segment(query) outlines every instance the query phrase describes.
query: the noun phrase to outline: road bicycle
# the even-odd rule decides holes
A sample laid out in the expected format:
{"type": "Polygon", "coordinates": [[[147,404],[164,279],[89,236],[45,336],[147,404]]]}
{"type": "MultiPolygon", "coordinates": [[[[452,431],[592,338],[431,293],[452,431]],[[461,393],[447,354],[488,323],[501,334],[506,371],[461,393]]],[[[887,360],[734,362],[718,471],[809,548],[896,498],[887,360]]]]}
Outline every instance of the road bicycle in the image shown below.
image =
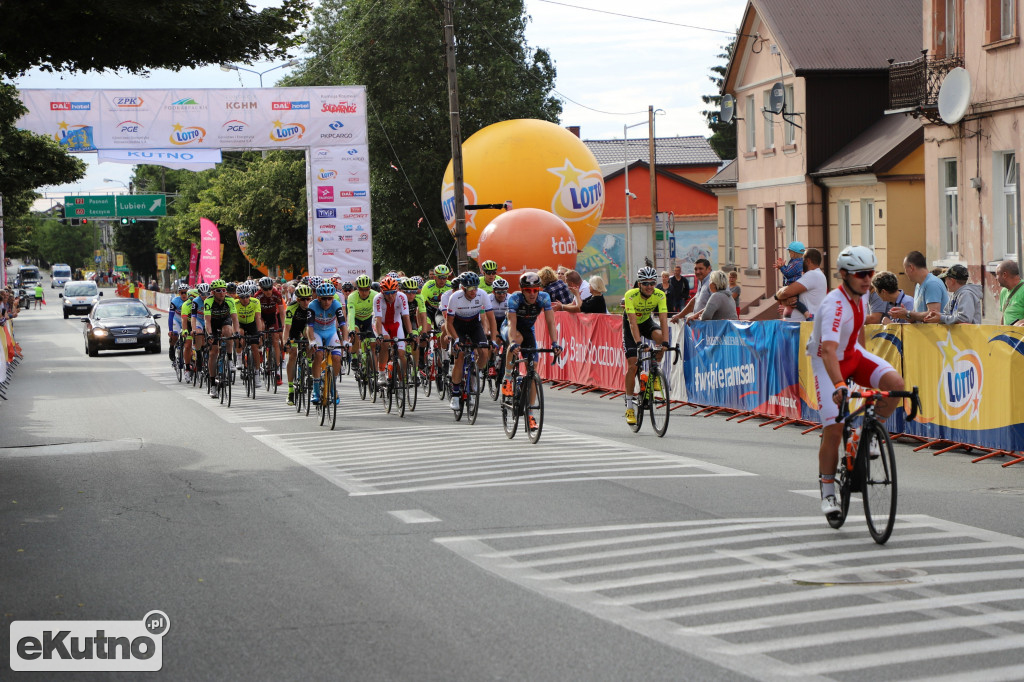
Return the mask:
{"type": "MultiPolygon", "coordinates": [[[[268,374],[256,364],[254,355],[252,349],[252,344],[259,344],[262,333],[257,334],[245,335],[243,343],[241,378],[246,391],[246,396],[255,399],[257,394],[256,383],[257,372],[261,372],[266,383],[268,374]]],[[[265,347],[263,350],[265,360],[267,351],[265,347]]],[[[273,381],[274,377],[272,373],[269,381],[273,381]]]]}
{"type": "Polygon", "coordinates": [[[310,409],[311,396],[313,388],[312,369],[311,365],[312,359],[309,353],[309,340],[302,338],[297,341],[297,347],[295,377],[292,389],[294,401],[297,413],[301,413],[305,407],[307,417],[310,409]]]}
{"type": "Polygon", "coordinates": [[[855,391],[844,396],[836,422],[844,422],[843,446],[835,478],[835,485],[841,509],[826,517],[830,527],[838,529],[843,525],[847,517],[852,493],[861,493],[866,521],[869,532],[876,543],[885,544],[893,530],[897,506],[897,471],[891,440],[883,419],[876,417],[875,402],[881,398],[910,398],[912,406],[907,421],[914,421],[921,407],[917,386],[911,391],[890,391],[868,390],[855,391]],[[863,399],[863,404],[852,413],[849,409],[849,399],[863,399]],[[855,423],[860,417],[861,424],[859,430],[855,423]]]}
{"type": "Polygon", "coordinates": [[[460,421],[465,411],[469,425],[475,423],[479,407],[479,399],[485,376],[483,370],[477,368],[476,361],[477,348],[487,348],[487,342],[478,345],[472,342],[458,344],[462,351],[463,379],[458,389],[453,385],[450,376],[445,376],[446,392],[454,397],[456,389],[460,391],[459,409],[453,411],[456,421],[460,421]]]}
{"type": "Polygon", "coordinates": [[[271,328],[265,330],[262,334],[260,346],[263,360],[260,372],[264,382],[264,387],[267,392],[273,391],[276,395],[278,388],[277,377],[281,371],[281,363],[279,358],[277,358],[274,337],[280,330],[271,328]]]}
{"type": "Polygon", "coordinates": [[[485,370],[486,381],[491,399],[496,401],[501,393],[501,387],[505,371],[504,367],[506,351],[506,343],[500,338],[492,344],[492,352],[485,370]]]}
{"type": "Polygon", "coordinates": [[[176,378],[180,384],[183,380],[185,363],[184,360],[185,333],[184,332],[177,334],[177,339],[174,346],[175,350],[172,364],[175,370],[176,378]]]}
{"type": "Polygon", "coordinates": [[[322,382],[319,402],[316,404],[317,412],[320,416],[320,425],[322,426],[329,421],[331,430],[334,430],[336,423],[338,402],[337,379],[333,366],[331,354],[332,350],[339,350],[343,347],[339,345],[330,345],[328,346],[319,346],[317,350],[322,350],[323,354],[322,365],[322,382]]]}
{"type": "Polygon", "coordinates": [[[218,343],[219,352],[215,380],[211,380],[211,395],[213,392],[215,383],[221,404],[230,407],[232,394],[231,388],[234,380],[233,364],[230,355],[230,342],[242,337],[239,335],[220,336],[218,343]]]}
{"type": "MultiPolygon", "coordinates": [[[[668,382],[661,369],[659,363],[654,361],[654,350],[650,344],[644,343],[638,347],[637,366],[637,375],[641,387],[635,398],[635,423],[629,425],[634,434],[641,429],[645,412],[649,412],[652,426],[658,436],[663,437],[667,430],[671,409],[668,382]]],[[[662,343],[661,347],[674,354],[673,365],[678,362],[680,351],[678,345],[670,347],[668,343],[662,343]]]]}
{"type": "Polygon", "coordinates": [[[524,418],[524,424],[530,441],[535,444],[539,441],[543,427],[544,404],[543,399],[543,382],[535,369],[535,353],[549,353],[556,354],[561,351],[552,348],[524,349],[514,343],[511,347],[513,358],[507,368],[505,380],[500,390],[502,397],[500,402],[503,426],[507,438],[513,439],[517,431],[520,419],[524,418]]]}
{"type": "Polygon", "coordinates": [[[377,338],[377,344],[388,344],[388,357],[386,367],[387,381],[379,387],[383,403],[387,413],[391,412],[393,407],[396,407],[399,417],[404,417],[406,406],[406,391],[405,374],[402,370],[398,348],[399,340],[391,338],[377,338]]]}

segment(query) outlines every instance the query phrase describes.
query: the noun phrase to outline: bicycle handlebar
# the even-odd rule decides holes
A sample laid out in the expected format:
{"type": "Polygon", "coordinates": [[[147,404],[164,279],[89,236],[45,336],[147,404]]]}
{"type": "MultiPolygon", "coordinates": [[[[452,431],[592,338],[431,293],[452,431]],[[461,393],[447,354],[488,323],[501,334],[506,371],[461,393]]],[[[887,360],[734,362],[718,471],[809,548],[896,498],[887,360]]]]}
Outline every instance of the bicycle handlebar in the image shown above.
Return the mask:
{"type": "Polygon", "coordinates": [[[873,402],[879,398],[909,398],[911,402],[911,411],[906,417],[908,421],[914,421],[921,408],[918,386],[914,386],[912,391],[885,391],[872,389],[850,392],[845,388],[840,389],[846,394],[840,408],[839,414],[836,419],[836,423],[842,422],[850,415],[848,403],[849,399],[863,399],[869,402],[873,402]]]}

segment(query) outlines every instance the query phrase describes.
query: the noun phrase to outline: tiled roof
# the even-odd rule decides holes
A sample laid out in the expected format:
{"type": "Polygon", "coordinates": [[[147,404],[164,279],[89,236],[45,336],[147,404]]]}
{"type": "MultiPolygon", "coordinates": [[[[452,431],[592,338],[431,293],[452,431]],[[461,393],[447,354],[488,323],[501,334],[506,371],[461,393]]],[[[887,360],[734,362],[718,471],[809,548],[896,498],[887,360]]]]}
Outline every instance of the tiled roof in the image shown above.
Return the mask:
{"type": "Polygon", "coordinates": [[[750,0],[747,11],[752,7],[765,22],[778,42],[780,49],[797,74],[808,71],[886,70],[888,58],[905,61],[920,57],[923,20],[921,0],[762,0],[750,0]]]}
{"type": "Polygon", "coordinates": [[[833,176],[872,172],[884,172],[904,158],[914,149],[923,144],[923,128],[922,121],[905,115],[889,115],[882,118],[840,150],[811,175],[815,177],[833,176]]]}
{"type": "MultiPolygon", "coordinates": [[[[685,136],[683,137],[655,138],[656,161],[658,166],[704,166],[720,164],[721,160],[704,137],[698,136],[685,136]]],[[[631,162],[638,160],[649,162],[648,154],[649,146],[647,138],[631,138],[624,143],[623,139],[601,140],[584,140],[584,144],[588,147],[602,167],[617,165],[621,167],[626,157],[631,162]]]]}
{"type": "Polygon", "coordinates": [[[703,184],[708,188],[722,187],[735,187],[738,181],[738,165],[735,159],[729,161],[712,177],[703,184]]]}

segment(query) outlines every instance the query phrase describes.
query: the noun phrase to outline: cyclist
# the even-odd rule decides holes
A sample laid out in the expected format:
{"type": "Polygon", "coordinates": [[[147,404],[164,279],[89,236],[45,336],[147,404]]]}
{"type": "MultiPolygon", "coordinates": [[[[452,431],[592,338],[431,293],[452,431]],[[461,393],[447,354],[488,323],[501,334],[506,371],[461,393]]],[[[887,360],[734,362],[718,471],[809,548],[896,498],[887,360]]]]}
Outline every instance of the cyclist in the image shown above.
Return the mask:
{"type": "MultiPolygon", "coordinates": [[[[240,333],[235,300],[227,296],[227,283],[219,278],[208,285],[213,295],[204,301],[203,315],[206,329],[209,333],[210,350],[208,368],[210,379],[211,395],[214,399],[219,397],[219,386],[215,384],[217,362],[219,354],[219,346],[217,342],[222,336],[240,333]]],[[[225,362],[229,362],[231,358],[225,358],[225,362]]]]}
{"type": "MultiPolygon", "coordinates": [[[[500,335],[505,321],[508,302],[508,289],[509,285],[507,281],[500,277],[496,277],[492,283],[492,291],[489,296],[489,300],[495,320],[495,325],[498,330],[500,335]]],[[[490,376],[496,376],[498,381],[502,379],[495,367],[491,367],[488,371],[490,376]]],[[[501,347],[496,337],[495,342],[495,351],[501,353],[501,347]]]]}
{"type": "MultiPolygon", "coordinates": [[[[623,343],[627,364],[624,383],[626,410],[625,415],[627,424],[636,424],[634,398],[635,380],[637,369],[638,346],[644,337],[651,339],[659,348],[655,356],[655,361],[660,362],[664,353],[660,346],[664,338],[662,329],[667,329],[668,323],[666,295],[664,291],[656,288],[657,271],[652,267],[641,267],[637,273],[638,287],[627,291],[624,298],[623,329],[623,343]],[[657,323],[652,316],[657,311],[659,318],[657,323]]],[[[653,385],[655,391],[661,390],[659,385],[653,385]]]]}
{"type": "MultiPolygon", "coordinates": [[[[355,284],[357,290],[350,294],[346,302],[347,306],[347,319],[352,320],[351,331],[352,340],[356,350],[353,354],[352,359],[354,366],[358,367],[360,360],[361,339],[374,339],[373,326],[374,299],[377,295],[371,290],[372,282],[368,275],[363,274],[358,277],[355,284]]],[[[373,368],[367,368],[368,372],[373,368]]]]}
{"type": "MultiPolygon", "coordinates": [[[[539,275],[535,272],[529,271],[519,277],[520,291],[508,296],[506,317],[501,329],[501,337],[508,347],[505,366],[508,367],[513,358],[513,352],[516,346],[523,348],[523,356],[532,356],[535,360],[537,354],[531,351],[537,347],[534,329],[537,318],[543,313],[556,359],[562,350],[557,341],[558,337],[550,295],[544,291],[539,275]]],[[[512,396],[514,391],[511,380],[506,378],[501,386],[503,395],[512,396]]],[[[530,401],[536,400],[535,388],[531,387],[530,401]]],[[[530,428],[536,428],[535,419],[531,416],[530,428]]]]}
{"type": "Polygon", "coordinates": [[[421,327],[418,296],[420,289],[420,285],[415,278],[407,278],[402,284],[402,292],[405,296],[407,300],[409,309],[409,317],[411,322],[414,326],[410,333],[411,340],[409,348],[412,354],[414,367],[419,368],[420,347],[424,343],[420,337],[421,327]]]}
{"type": "MultiPolygon", "coordinates": [[[[473,272],[465,272],[459,276],[463,288],[451,294],[446,305],[446,329],[455,346],[452,377],[453,395],[450,405],[451,409],[458,411],[460,405],[461,385],[463,377],[463,367],[460,361],[463,351],[458,344],[459,340],[473,342],[479,349],[476,360],[478,369],[484,369],[487,365],[489,354],[488,340],[493,338],[495,325],[487,294],[479,289],[479,276],[473,272]]],[[[474,390],[477,388],[470,383],[470,388],[474,390]]]]}
{"type": "Polygon", "coordinates": [[[252,290],[260,304],[262,323],[268,334],[274,354],[275,380],[278,386],[282,384],[281,369],[282,343],[280,333],[284,326],[285,306],[284,294],[275,286],[272,278],[265,276],[258,281],[258,290],[252,290]]]}
{"type": "MultiPolygon", "coordinates": [[[[263,332],[265,328],[262,313],[261,304],[257,297],[252,296],[253,292],[249,284],[242,284],[237,287],[236,291],[238,298],[236,302],[236,311],[239,325],[243,334],[256,338],[250,342],[255,367],[247,368],[255,374],[255,384],[257,388],[262,387],[262,381],[260,369],[263,360],[258,341],[258,334],[263,332]]],[[[237,345],[239,363],[243,354],[245,339],[239,339],[237,345]]]]}
{"type": "Polygon", "coordinates": [[[194,353],[197,359],[201,357],[201,352],[206,344],[206,323],[204,315],[205,302],[210,296],[210,285],[206,283],[202,283],[196,286],[196,296],[192,299],[190,309],[190,328],[192,331],[194,353]]]}
{"type": "Polygon", "coordinates": [[[286,308],[284,334],[288,344],[287,376],[288,380],[288,405],[294,405],[294,383],[297,353],[297,342],[305,336],[309,341],[313,341],[310,323],[314,317],[309,307],[314,291],[306,284],[299,284],[295,291],[297,301],[286,308]]]}
{"type": "Polygon", "coordinates": [[[493,283],[496,279],[498,266],[496,262],[492,260],[486,260],[481,265],[482,277],[481,279],[480,288],[488,294],[492,294],[493,283]]]}
{"type": "Polygon", "coordinates": [[[425,313],[422,325],[424,334],[428,334],[433,328],[443,328],[443,318],[438,316],[441,298],[444,292],[452,288],[447,280],[452,271],[446,264],[441,264],[434,267],[434,277],[423,285],[419,297],[419,308],[425,313]]]}
{"type": "Polygon", "coordinates": [[[237,293],[237,286],[235,282],[227,282],[226,285],[226,293],[227,297],[231,298],[237,301],[238,298],[237,293]]]}
{"type": "Polygon", "coordinates": [[[182,328],[182,307],[187,299],[188,286],[183,281],[177,285],[177,296],[171,299],[168,308],[168,334],[170,342],[169,347],[169,357],[173,368],[176,364],[175,350],[179,335],[182,328]]]}
{"type": "Polygon", "coordinates": [[[193,309],[195,305],[194,301],[199,297],[199,293],[197,289],[188,289],[181,307],[181,334],[185,334],[185,342],[183,350],[185,364],[185,376],[188,383],[192,380],[192,374],[195,370],[193,347],[193,339],[195,326],[193,324],[193,309]]]}
{"type": "MultiPolygon", "coordinates": [[[[325,346],[335,346],[330,352],[335,377],[340,376],[341,350],[341,343],[338,332],[340,327],[342,338],[347,338],[347,328],[343,306],[335,299],[336,289],[330,282],[323,282],[316,289],[317,300],[310,302],[309,309],[313,315],[311,323],[314,336],[313,344],[315,349],[313,366],[314,386],[312,404],[320,404],[322,378],[321,369],[325,346]]],[[[337,395],[335,395],[335,403],[339,402],[337,395]]]]}
{"type": "MultiPolygon", "coordinates": [[[[408,303],[405,294],[399,291],[400,285],[393,277],[387,276],[381,280],[381,294],[374,299],[373,330],[377,337],[386,339],[390,338],[398,340],[398,349],[402,373],[406,371],[405,339],[407,330],[411,331],[408,303]]],[[[377,357],[379,374],[378,379],[381,386],[387,382],[387,374],[386,370],[389,350],[384,343],[377,350],[377,357]]]]}
{"type": "MultiPolygon", "coordinates": [[[[841,511],[835,493],[834,476],[837,469],[840,444],[844,425],[836,422],[840,406],[846,398],[847,381],[851,379],[859,385],[887,391],[904,391],[904,378],[887,362],[865,350],[864,319],[869,312],[867,296],[877,262],[874,252],[866,246],[850,246],[843,249],[837,258],[837,269],[843,283],[827,294],[815,313],[813,329],[805,351],[811,358],[820,419],[824,429],[818,454],[822,512],[827,516],[841,511]]],[[[876,404],[876,413],[882,422],[896,409],[896,399],[879,399],[876,404]]]]}

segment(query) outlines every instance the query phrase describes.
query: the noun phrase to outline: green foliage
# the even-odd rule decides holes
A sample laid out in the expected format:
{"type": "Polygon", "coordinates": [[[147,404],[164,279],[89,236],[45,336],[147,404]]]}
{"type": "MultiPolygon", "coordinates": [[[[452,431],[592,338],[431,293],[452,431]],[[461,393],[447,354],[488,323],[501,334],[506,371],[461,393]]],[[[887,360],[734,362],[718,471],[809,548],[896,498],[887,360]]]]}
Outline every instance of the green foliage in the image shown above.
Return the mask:
{"type": "MultiPolygon", "coordinates": [[[[368,128],[374,250],[379,268],[421,272],[448,258],[454,243],[441,213],[440,194],[443,174],[451,156],[448,92],[441,8],[439,0],[411,3],[382,3],[371,0],[324,0],[315,12],[307,37],[307,49],[312,55],[301,71],[284,83],[290,85],[366,84],[369,105],[368,128]]],[[[526,17],[522,0],[480,0],[456,4],[455,15],[462,140],[491,123],[518,118],[536,118],[557,122],[562,104],[549,94],[554,87],[555,67],[547,51],[528,48],[525,39],[526,17]]]]}
{"type": "Polygon", "coordinates": [[[155,237],[155,222],[147,220],[140,220],[136,223],[124,225],[116,222],[113,231],[113,245],[116,250],[124,253],[127,263],[131,268],[133,272],[144,280],[155,276],[156,272],[155,255],[157,251],[155,237]]]}
{"type": "Polygon", "coordinates": [[[15,230],[4,232],[8,239],[8,256],[44,263],[65,263],[75,267],[83,267],[90,264],[94,248],[96,223],[90,223],[83,225],[63,225],[60,220],[38,214],[22,216],[17,223],[15,230]]]}
{"type": "Polygon", "coordinates": [[[725,62],[709,69],[712,73],[709,78],[715,85],[715,94],[701,96],[702,101],[712,107],[701,112],[706,117],[708,126],[713,133],[708,142],[723,161],[736,158],[737,153],[736,122],[735,117],[730,123],[723,123],[718,120],[725,75],[729,64],[735,51],[738,37],[734,36],[728,44],[722,46],[723,52],[716,56],[725,62]]]}

